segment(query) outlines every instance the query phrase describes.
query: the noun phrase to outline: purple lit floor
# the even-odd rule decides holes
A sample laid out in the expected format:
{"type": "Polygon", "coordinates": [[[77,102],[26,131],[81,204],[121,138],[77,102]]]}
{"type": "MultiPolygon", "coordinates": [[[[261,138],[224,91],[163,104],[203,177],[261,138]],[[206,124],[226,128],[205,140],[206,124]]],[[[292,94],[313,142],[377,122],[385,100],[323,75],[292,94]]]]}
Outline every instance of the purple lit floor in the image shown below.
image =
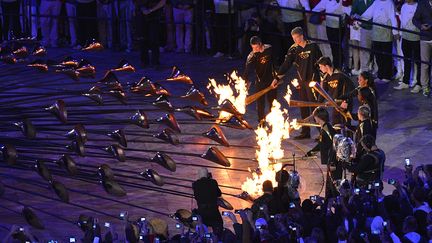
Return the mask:
{"type": "MultiPolygon", "coordinates": [[[[190,156],[172,155],[175,161],[192,165],[178,165],[176,172],[172,173],[157,165],[135,159],[129,159],[125,162],[119,162],[114,159],[83,157],[75,156],[77,163],[96,166],[106,163],[113,168],[117,178],[125,182],[130,182],[133,186],[124,186],[128,193],[126,197],[116,198],[105,193],[100,184],[53,175],[70,189],[70,204],[52,200],[57,198],[44,181],[33,171],[0,168],[0,180],[8,187],[4,196],[0,201],[0,239],[8,232],[4,229],[14,224],[26,225],[19,213],[23,205],[30,205],[41,219],[47,229],[43,231],[31,229],[42,240],[56,239],[66,243],[68,237],[74,236],[80,238],[83,234],[74,223],[81,213],[97,217],[100,222],[109,222],[121,231],[122,224],[117,215],[123,211],[128,211],[131,219],[160,217],[169,222],[171,235],[175,234],[174,221],[163,215],[171,213],[180,208],[190,209],[194,207],[193,200],[187,196],[170,194],[165,192],[191,194],[191,181],[196,179],[197,166],[214,166],[210,170],[224,193],[224,198],[233,204],[234,208],[249,207],[249,203],[231,195],[241,193],[241,184],[250,173],[236,170],[228,170],[209,161],[190,156]],[[166,180],[167,184],[160,188],[141,178],[138,173],[149,168],[156,169],[166,180]],[[38,193],[40,197],[9,188],[16,187],[20,189],[38,193]],[[98,212],[93,212],[81,206],[85,206],[98,212]],[[145,209],[150,209],[161,213],[152,212],[145,209]],[[16,181],[15,177],[25,179],[16,181]],[[120,172],[115,169],[125,170],[120,172]]],[[[49,59],[59,60],[68,55],[78,58],[86,57],[97,69],[97,79],[82,79],[76,82],[65,76],[51,71],[47,74],[31,69],[23,64],[8,65],[0,63],[0,85],[6,88],[18,83],[23,86],[20,92],[28,90],[27,86],[45,83],[57,83],[36,92],[53,92],[53,89],[85,90],[91,87],[93,82],[103,76],[105,71],[115,66],[124,57],[137,68],[137,73],[119,73],[118,77],[123,84],[136,82],[144,75],[155,81],[169,76],[171,65],[176,65],[193,79],[198,88],[205,93],[211,105],[215,105],[216,101],[205,89],[209,77],[224,81],[223,73],[243,68],[243,60],[234,60],[182,54],[162,53],[162,66],[157,70],[151,68],[141,69],[137,53],[127,53],[104,51],[90,54],[66,49],[49,49],[49,59]]],[[[429,163],[429,152],[432,147],[432,100],[424,97],[420,94],[411,94],[407,91],[393,91],[394,83],[387,84],[377,83],[379,91],[380,126],[378,134],[378,145],[388,154],[384,179],[393,178],[403,179],[403,158],[408,157],[416,164],[429,163]]],[[[147,131],[132,125],[110,125],[108,131],[123,128],[134,135],[127,136],[129,143],[128,149],[160,150],[173,152],[201,154],[214,142],[197,135],[180,135],[181,145],[175,146],[163,143],[149,136],[162,130],[163,126],[154,124],[147,131]]],[[[217,146],[231,161],[231,168],[244,170],[256,168],[257,163],[250,160],[255,157],[255,149],[247,146],[256,146],[255,133],[251,130],[239,130],[222,127],[232,147],[217,146]]],[[[302,184],[300,190],[302,198],[317,194],[323,195],[324,167],[319,164],[319,159],[298,161],[296,169],[300,172],[302,184]]],[[[314,145],[314,140],[296,141],[290,139],[283,142],[285,157],[290,158],[293,152],[300,157],[314,145]]],[[[183,133],[199,134],[208,130],[212,124],[197,124],[187,115],[175,113],[183,133]]],[[[115,120],[127,119],[136,108],[144,109],[153,107],[143,102],[142,105],[116,106],[110,109],[131,109],[131,111],[118,114],[105,114],[104,118],[115,120]]],[[[39,134],[38,138],[58,138],[55,143],[66,144],[69,142],[61,136],[64,132],[73,128],[74,122],[69,122],[62,132],[39,134]]],[[[91,135],[88,144],[103,147],[108,146],[112,143],[108,137],[103,135],[91,135]]],[[[183,95],[191,86],[170,84],[165,87],[176,95],[183,95]]],[[[54,96],[27,104],[43,107],[48,106],[61,96],[54,96]]],[[[256,114],[254,105],[250,105],[245,117],[252,126],[256,126],[256,114]]],[[[68,107],[69,112],[78,116],[81,111],[93,110],[95,106],[87,106],[68,107]]],[[[126,150],[127,156],[142,157],[152,157],[155,153],[130,151],[126,150]]],[[[65,98],[66,103],[91,103],[87,99],[74,97],[65,98]]],[[[57,122],[51,115],[43,115],[39,123],[57,122]]],[[[194,104],[189,102],[172,99],[173,105],[177,107],[194,104]]],[[[149,119],[154,120],[165,113],[160,111],[147,113],[149,119]]],[[[40,150],[38,155],[56,159],[60,153],[66,151],[60,147],[56,155],[43,154],[40,150]]],[[[88,170],[87,174],[96,178],[96,168],[82,167],[83,171],[88,170]]],[[[298,109],[289,108],[291,117],[299,117],[298,109]]],[[[89,149],[86,153],[106,153],[99,149],[89,149]]],[[[19,137],[20,133],[6,133],[3,129],[1,135],[7,134],[19,137]]],[[[131,102],[145,100],[132,97],[131,102]]],[[[286,101],[279,99],[283,106],[287,108],[286,101]]],[[[85,126],[89,129],[98,129],[98,126],[85,126]]],[[[317,136],[317,130],[313,129],[313,137],[317,136]]],[[[390,192],[391,188],[386,185],[385,191],[390,192]]],[[[285,91],[280,90],[280,98],[285,91]]],[[[70,119],[75,120],[74,115],[70,115],[70,119]]],[[[95,120],[102,115],[95,115],[95,120]]],[[[3,104],[8,101],[1,99],[3,104]]]]}

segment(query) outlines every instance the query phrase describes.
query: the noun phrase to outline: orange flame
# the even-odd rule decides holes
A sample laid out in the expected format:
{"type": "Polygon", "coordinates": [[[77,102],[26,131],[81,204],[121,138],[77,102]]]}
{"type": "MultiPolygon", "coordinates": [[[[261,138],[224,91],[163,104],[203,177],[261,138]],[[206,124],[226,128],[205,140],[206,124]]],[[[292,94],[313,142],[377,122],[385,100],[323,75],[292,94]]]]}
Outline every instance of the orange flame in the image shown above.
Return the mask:
{"type": "Polygon", "coordinates": [[[301,125],[297,123],[297,119],[293,119],[292,123],[291,121],[290,123],[290,127],[293,129],[298,130],[302,127],[301,125]]]}
{"type": "Polygon", "coordinates": [[[287,85],[287,92],[285,96],[284,95],[284,99],[288,102],[286,103],[290,104],[290,99],[292,95],[292,92],[289,85],[287,85]]]}
{"type": "Polygon", "coordinates": [[[292,80],[291,83],[293,86],[297,88],[299,85],[298,78],[297,80],[296,78],[292,80]]]}
{"type": "MultiPolygon", "coordinates": [[[[229,76],[228,81],[229,81],[227,85],[218,84],[215,79],[209,78],[209,82],[207,87],[211,93],[215,94],[218,99],[219,106],[225,99],[229,100],[236,108],[243,115],[246,111],[246,103],[245,103],[248,92],[246,82],[243,78],[238,75],[236,71],[233,71],[229,76]]],[[[222,111],[218,114],[220,119],[225,119],[229,118],[232,114],[222,111]]]]}
{"type": "Polygon", "coordinates": [[[309,84],[309,88],[310,86],[311,88],[315,86],[316,84],[316,82],[315,81],[311,81],[309,84]]]}
{"type": "Polygon", "coordinates": [[[276,172],[282,168],[282,164],[276,161],[284,157],[284,151],[281,145],[282,140],[289,138],[290,125],[289,120],[288,112],[285,108],[282,111],[280,103],[274,100],[272,105],[271,112],[266,117],[267,126],[260,126],[255,130],[257,143],[259,147],[256,152],[256,155],[261,173],[252,172],[252,178],[246,178],[246,181],[242,185],[242,190],[245,191],[255,198],[262,195],[262,185],[264,181],[268,180],[272,181],[273,185],[277,183],[275,179],[276,172]]]}

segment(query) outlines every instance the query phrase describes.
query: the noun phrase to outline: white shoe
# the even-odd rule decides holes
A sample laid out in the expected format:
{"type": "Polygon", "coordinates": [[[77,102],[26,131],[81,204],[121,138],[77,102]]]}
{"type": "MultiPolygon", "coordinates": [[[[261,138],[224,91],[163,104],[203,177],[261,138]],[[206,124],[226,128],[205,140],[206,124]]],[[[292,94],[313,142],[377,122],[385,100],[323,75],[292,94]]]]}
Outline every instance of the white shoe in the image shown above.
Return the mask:
{"type": "Polygon", "coordinates": [[[225,56],[224,55],[222,52],[218,52],[212,57],[217,58],[225,56]]]}
{"type": "Polygon", "coordinates": [[[387,83],[391,82],[391,80],[387,79],[381,79],[381,81],[387,83]]]}
{"type": "Polygon", "coordinates": [[[357,76],[360,75],[361,71],[359,70],[353,69],[351,72],[351,73],[353,76],[357,76]]]}
{"type": "Polygon", "coordinates": [[[405,83],[400,83],[398,86],[392,87],[396,90],[408,89],[409,87],[409,85],[405,83]]]}
{"type": "Polygon", "coordinates": [[[422,89],[420,85],[415,85],[411,90],[410,92],[413,93],[419,93],[422,89]]]}

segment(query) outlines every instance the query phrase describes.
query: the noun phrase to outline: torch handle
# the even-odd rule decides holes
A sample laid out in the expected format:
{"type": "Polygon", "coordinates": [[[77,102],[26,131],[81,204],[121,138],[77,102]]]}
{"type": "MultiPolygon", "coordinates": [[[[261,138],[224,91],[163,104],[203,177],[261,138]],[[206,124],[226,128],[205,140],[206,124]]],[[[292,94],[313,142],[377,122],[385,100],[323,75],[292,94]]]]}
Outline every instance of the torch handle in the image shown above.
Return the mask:
{"type": "MultiPolygon", "coordinates": [[[[245,104],[248,105],[252,103],[262,96],[268,92],[273,89],[271,85],[270,85],[264,89],[257,92],[247,97],[246,98],[245,104]]],[[[280,81],[276,84],[278,85],[282,84],[283,81],[280,81]]]]}
{"type": "Polygon", "coordinates": [[[351,119],[352,121],[352,115],[348,112],[343,110],[328,93],[317,83],[315,83],[315,85],[311,87],[325,98],[330,104],[332,106],[347,120],[351,119]]]}

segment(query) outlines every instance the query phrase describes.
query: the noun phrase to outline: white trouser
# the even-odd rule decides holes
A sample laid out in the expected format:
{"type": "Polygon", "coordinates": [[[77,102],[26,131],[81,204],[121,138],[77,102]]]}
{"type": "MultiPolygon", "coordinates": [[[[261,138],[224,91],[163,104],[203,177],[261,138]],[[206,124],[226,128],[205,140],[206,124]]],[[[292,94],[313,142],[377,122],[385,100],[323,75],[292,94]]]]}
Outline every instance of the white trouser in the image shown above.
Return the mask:
{"type": "MultiPolygon", "coordinates": [[[[397,70],[397,74],[398,76],[403,75],[400,77],[403,77],[404,64],[404,60],[403,58],[399,58],[395,57],[394,60],[394,61],[396,65],[397,70]]],[[[404,56],[402,50],[402,40],[401,38],[393,42],[394,44],[394,51],[397,55],[402,56],[404,56]]]]}
{"type": "MultiPolygon", "coordinates": [[[[420,53],[421,61],[424,62],[431,62],[432,52],[432,41],[422,41],[421,39],[420,44],[420,53]]],[[[430,68],[429,64],[421,63],[421,84],[423,89],[426,89],[430,84],[430,68]]]]}
{"type": "Polygon", "coordinates": [[[177,50],[184,50],[188,52],[191,51],[192,45],[192,33],[193,25],[192,27],[193,13],[193,9],[178,9],[174,7],[173,12],[174,20],[176,28],[176,38],[177,50]]]}
{"type": "MultiPolygon", "coordinates": [[[[360,42],[360,47],[366,48],[370,49],[372,46],[371,34],[372,34],[371,30],[366,30],[368,29],[361,28],[360,31],[360,37],[361,35],[360,42]]],[[[369,70],[370,58],[370,50],[360,50],[360,67],[361,71],[367,71],[369,70]]]]}
{"type": "MultiPolygon", "coordinates": [[[[322,23],[318,25],[314,25],[314,26],[316,30],[316,38],[322,40],[328,40],[326,29],[326,21],[323,21],[322,23]]],[[[328,43],[320,42],[318,40],[318,44],[322,53],[322,55],[330,58],[333,59],[331,49],[329,44],[328,43]]]]}

